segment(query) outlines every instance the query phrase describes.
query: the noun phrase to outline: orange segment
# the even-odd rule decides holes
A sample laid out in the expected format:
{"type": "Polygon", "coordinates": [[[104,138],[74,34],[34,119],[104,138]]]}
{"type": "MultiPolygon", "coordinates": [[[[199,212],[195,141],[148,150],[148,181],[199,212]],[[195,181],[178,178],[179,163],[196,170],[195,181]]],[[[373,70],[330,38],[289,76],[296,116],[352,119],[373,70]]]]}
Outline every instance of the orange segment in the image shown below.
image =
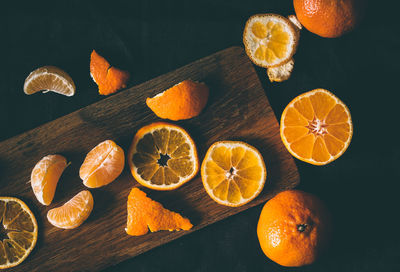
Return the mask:
{"type": "Polygon", "coordinates": [[[252,61],[257,65],[267,68],[273,67],[277,67],[286,63],[290,60],[295,52],[297,45],[299,36],[298,29],[285,17],[275,14],[261,14],[250,17],[246,23],[243,35],[243,40],[247,54],[252,61]]]}
{"type": "Polygon", "coordinates": [[[108,184],[115,180],[122,172],[125,164],[125,158],[123,149],[117,145],[114,141],[110,140],[105,141],[100,143],[88,153],[80,169],[79,175],[82,180],[84,185],[90,188],[95,188],[103,186],[108,184]]]}
{"type": "Polygon", "coordinates": [[[258,150],[251,146],[243,142],[235,141],[221,141],[213,144],[207,152],[201,167],[201,174],[204,187],[209,196],[218,203],[223,205],[235,207],[243,205],[254,199],[262,191],[266,178],[266,171],[264,162],[262,157],[258,150]]]}
{"type": "Polygon", "coordinates": [[[57,184],[59,180],[62,173],[67,166],[66,158],[60,155],[48,155],[43,158],[37,163],[33,169],[31,174],[31,178],[30,182],[34,193],[39,202],[44,205],[49,205],[53,200],[57,184]]]}
{"type": "Polygon", "coordinates": [[[65,229],[71,229],[76,228],[82,224],[89,216],[93,208],[94,202],[92,195],[89,191],[85,190],[79,193],[63,205],[60,207],[49,210],[47,214],[48,221],[54,226],[65,229]]]}
{"type": "Polygon", "coordinates": [[[37,222],[33,214],[26,204],[17,198],[9,197],[0,197],[0,269],[3,269],[13,267],[24,261],[36,245],[38,232],[38,227],[37,222]]]}
{"type": "Polygon", "coordinates": [[[352,138],[353,129],[350,112],[344,103],[327,90],[321,89],[314,90],[300,95],[288,104],[282,114],[280,131],[283,142],[291,154],[302,161],[317,165],[324,165],[336,159],[342,155],[348,147],[352,138]]]}
{"type": "Polygon", "coordinates": [[[149,108],[160,118],[174,120],[174,121],[193,118],[199,115],[207,103],[209,95],[209,88],[203,83],[196,82],[189,80],[185,80],[157,95],[152,98],[147,98],[146,103],[149,108]]]}
{"type": "Polygon", "coordinates": [[[117,68],[111,66],[106,59],[100,56],[94,49],[91,54],[90,65],[90,73],[92,77],[95,82],[99,87],[99,94],[104,95],[108,95],[114,93],[119,90],[126,87],[126,83],[128,82],[130,76],[129,72],[121,70],[117,68]]]}
{"type": "Polygon", "coordinates": [[[127,234],[134,236],[139,236],[148,233],[149,228],[151,232],[163,230],[167,230],[171,231],[176,230],[190,230],[193,226],[187,218],[183,218],[180,214],[176,213],[164,208],[161,204],[153,200],[146,196],[146,193],[137,188],[133,188],[128,196],[127,207],[127,226],[126,230],[127,234]]]}
{"type": "Polygon", "coordinates": [[[157,190],[172,190],[181,186],[193,178],[197,173],[199,168],[198,164],[197,149],[190,135],[182,128],[172,124],[161,122],[157,122],[141,128],[135,135],[129,150],[128,161],[133,177],[141,184],[146,187],[157,190]]]}
{"type": "Polygon", "coordinates": [[[44,91],[42,92],[45,93],[49,91],[68,96],[73,96],[76,90],[75,85],[72,79],[66,72],[59,68],[54,66],[45,66],[37,69],[30,73],[26,79],[24,85],[24,90],[25,94],[30,95],[40,91],[44,91]]]}

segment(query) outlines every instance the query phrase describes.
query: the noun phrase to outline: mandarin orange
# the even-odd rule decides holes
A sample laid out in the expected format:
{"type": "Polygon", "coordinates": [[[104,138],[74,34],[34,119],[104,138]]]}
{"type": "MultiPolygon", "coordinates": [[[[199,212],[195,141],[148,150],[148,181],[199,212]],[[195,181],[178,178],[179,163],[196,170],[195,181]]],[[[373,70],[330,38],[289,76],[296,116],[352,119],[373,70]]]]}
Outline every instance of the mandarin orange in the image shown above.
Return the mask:
{"type": "Polygon", "coordinates": [[[322,37],[333,38],[338,37],[352,30],[360,21],[365,3],[365,0],[294,0],[293,2],[296,15],[298,19],[305,28],[309,30],[309,31],[322,37]]]}
{"type": "Polygon", "coordinates": [[[296,190],[288,190],[278,194],[265,204],[260,215],[257,228],[257,234],[261,248],[266,256],[278,264],[291,267],[307,265],[313,263],[326,247],[328,243],[331,229],[330,222],[330,216],[323,203],[316,197],[310,194],[296,190]]]}

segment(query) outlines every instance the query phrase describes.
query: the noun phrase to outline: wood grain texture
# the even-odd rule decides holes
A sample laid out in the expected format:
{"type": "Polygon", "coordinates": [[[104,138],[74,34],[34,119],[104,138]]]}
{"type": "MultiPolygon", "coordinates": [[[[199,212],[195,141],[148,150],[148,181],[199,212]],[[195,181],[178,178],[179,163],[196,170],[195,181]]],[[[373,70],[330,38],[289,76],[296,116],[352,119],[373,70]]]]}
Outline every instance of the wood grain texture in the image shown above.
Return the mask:
{"type": "Polygon", "coordinates": [[[18,197],[26,202],[36,215],[39,225],[38,244],[29,257],[20,265],[10,271],[96,271],[139,254],[266,201],[278,192],[295,187],[299,181],[299,176],[293,159],[282,144],[279,133],[279,126],[252,65],[241,47],[232,47],[144,83],[120,92],[101,101],[15,137],[0,143],[0,195],[18,197]],[[138,185],[129,172],[128,165],[118,179],[105,187],[90,190],[94,197],[94,209],[88,220],[76,230],[63,230],[55,228],[47,222],[46,215],[48,210],[64,203],[81,190],[86,189],[79,177],[79,168],[88,152],[101,141],[111,138],[127,152],[133,136],[140,127],[159,120],[145,105],[145,99],[158,93],[185,79],[190,79],[205,82],[210,88],[210,97],[207,106],[198,117],[186,121],[174,122],[185,128],[193,137],[198,148],[200,161],[202,160],[207,149],[213,142],[220,140],[243,140],[259,149],[264,158],[267,169],[267,181],[264,190],[256,199],[244,206],[237,208],[230,208],[215,203],[206,193],[202,185],[200,175],[177,190],[166,192],[161,192],[143,189],[151,198],[162,203],[167,208],[188,217],[194,225],[193,230],[176,232],[161,231],[138,237],[130,237],[124,231],[126,220],[126,201],[131,188],[138,185]],[[36,162],[46,155],[56,153],[63,155],[72,163],[64,172],[58,185],[53,203],[48,207],[42,206],[35,198],[29,183],[30,173],[36,162]]]}

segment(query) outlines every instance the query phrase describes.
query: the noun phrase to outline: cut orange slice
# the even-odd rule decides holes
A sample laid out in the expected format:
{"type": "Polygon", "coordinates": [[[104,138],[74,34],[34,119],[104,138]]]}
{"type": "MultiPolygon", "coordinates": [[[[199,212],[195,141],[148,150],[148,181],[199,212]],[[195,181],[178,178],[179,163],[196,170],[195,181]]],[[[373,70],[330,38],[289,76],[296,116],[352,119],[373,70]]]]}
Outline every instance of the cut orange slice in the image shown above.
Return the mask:
{"type": "Polygon", "coordinates": [[[76,228],[82,224],[89,216],[93,208],[94,202],[92,195],[89,191],[85,190],[79,193],[63,205],[59,207],[49,210],[47,214],[48,221],[54,226],[65,229],[71,229],[76,228]]]}
{"type": "Polygon", "coordinates": [[[153,200],[146,196],[146,193],[137,188],[133,188],[129,195],[127,205],[127,226],[126,231],[128,235],[137,236],[147,234],[149,229],[152,232],[163,230],[175,231],[173,230],[190,230],[193,226],[187,218],[183,218],[180,214],[176,213],[164,208],[161,204],[153,200]]]}
{"type": "Polygon", "coordinates": [[[266,170],[263,158],[257,149],[243,142],[237,141],[221,141],[213,144],[208,150],[201,166],[201,174],[204,187],[206,191],[214,201],[220,204],[234,207],[241,206],[249,202],[258,196],[263,189],[266,179],[266,170]]]}
{"type": "Polygon", "coordinates": [[[133,177],[141,184],[146,187],[157,190],[172,190],[181,186],[190,180],[197,174],[199,166],[196,146],[188,133],[182,128],[176,125],[162,122],[158,122],[146,126],[140,129],[135,135],[128,154],[128,161],[133,177]]]}
{"type": "Polygon", "coordinates": [[[49,91],[57,93],[68,96],[73,96],[75,93],[75,85],[72,79],[66,72],[59,68],[54,66],[45,66],[32,71],[26,79],[24,85],[24,93],[30,95],[40,91],[44,93],[49,91]]]}
{"type": "Polygon", "coordinates": [[[34,215],[24,202],[16,198],[10,197],[0,197],[0,269],[3,269],[13,267],[19,264],[26,259],[36,245],[38,232],[38,226],[34,215]]]}
{"type": "Polygon", "coordinates": [[[122,172],[125,164],[125,158],[123,149],[117,145],[113,140],[107,140],[102,142],[92,149],[87,155],[80,169],[79,175],[82,180],[84,185],[90,188],[97,188],[108,184],[115,180],[122,172]]]}
{"type": "Polygon", "coordinates": [[[250,17],[246,23],[243,35],[243,40],[247,54],[254,64],[266,68],[279,66],[289,61],[295,53],[299,37],[299,31],[290,20],[280,15],[274,14],[258,14],[250,17]]]}
{"type": "Polygon", "coordinates": [[[324,165],[331,162],[339,157],[345,152],[349,145],[353,134],[353,127],[350,112],[345,104],[329,91],[322,89],[315,89],[298,96],[287,105],[282,114],[281,121],[280,132],[283,143],[291,154],[300,160],[316,165],[324,165]]]}
{"type": "Polygon", "coordinates": [[[57,155],[50,155],[46,156],[39,161],[35,166],[32,171],[31,176],[31,185],[34,193],[37,199],[41,204],[45,205],[49,205],[53,200],[56,189],[57,184],[64,170],[67,166],[67,161],[65,157],[55,154],[57,155]]]}

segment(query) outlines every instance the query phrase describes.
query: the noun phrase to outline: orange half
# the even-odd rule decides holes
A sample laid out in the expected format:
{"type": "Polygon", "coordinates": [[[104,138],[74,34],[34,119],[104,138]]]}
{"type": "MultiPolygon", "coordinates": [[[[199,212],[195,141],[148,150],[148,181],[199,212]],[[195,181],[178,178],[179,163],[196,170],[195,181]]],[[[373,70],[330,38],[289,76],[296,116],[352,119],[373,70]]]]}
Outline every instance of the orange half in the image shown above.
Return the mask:
{"type": "Polygon", "coordinates": [[[315,89],[298,96],[287,105],[282,114],[281,121],[280,132],[283,143],[291,154],[298,159],[314,165],[324,165],[329,163],[340,157],[346,150],[350,143],[353,132],[353,127],[350,112],[346,105],[338,98],[330,92],[324,89],[315,89]]]}

